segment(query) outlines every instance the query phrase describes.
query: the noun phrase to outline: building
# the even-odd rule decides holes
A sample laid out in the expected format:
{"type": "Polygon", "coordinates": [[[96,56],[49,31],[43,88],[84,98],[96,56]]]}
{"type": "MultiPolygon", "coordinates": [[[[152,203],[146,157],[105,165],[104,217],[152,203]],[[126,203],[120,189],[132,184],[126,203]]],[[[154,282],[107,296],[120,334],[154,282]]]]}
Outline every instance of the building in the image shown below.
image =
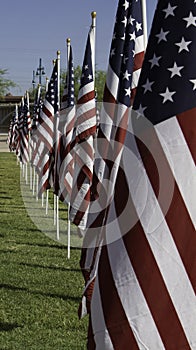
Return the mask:
{"type": "Polygon", "coordinates": [[[11,119],[12,119],[13,113],[15,110],[15,105],[20,103],[22,98],[22,96],[14,96],[9,93],[5,96],[0,98],[0,133],[8,133],[8,131],[11,119]]]}

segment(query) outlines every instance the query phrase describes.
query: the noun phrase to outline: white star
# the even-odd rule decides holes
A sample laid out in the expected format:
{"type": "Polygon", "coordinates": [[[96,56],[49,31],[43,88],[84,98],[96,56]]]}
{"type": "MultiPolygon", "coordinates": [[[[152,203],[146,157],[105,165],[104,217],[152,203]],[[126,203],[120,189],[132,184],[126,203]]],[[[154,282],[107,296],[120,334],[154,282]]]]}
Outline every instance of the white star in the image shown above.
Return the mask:
{"type": "Polygon", "coordinates": [[[86,70],[89,68],[88,65],[85,65],[84,68],[86,70]]]}
{"type": "Polygon", "coordinates": [[[189,17],[183,18],[183,20],[187,21],[187,26],[186,27],[192,26],[190,25],[196,26],[196,17],[193,16],[192,12],[190,12],[189,17]]]}
{"type": "Polygon", "coordinates": [[[159,44],[163,39],[163,41],[167,41],[166,36],[169,32],[170,31],[164,32],[162,28],[161,29],[160,33],[155,36],[158,37],[159,40],[158,41],[159,44]]]}
{"type": "MultiPolygon", "coordinates": [[[[193,85],[193,90],[196,90],[196,79],[189,80],[191,81],[189,82],[193,83],[194,87],[193,85]]],[[[196,3],[196,0],[195,1],[196,3]]]]}
{"type": "Polygon", "coordinates": [[[130,58],[125,56],[123,58],[123,63],[126,64],[126,61],[130,58]]]}
{"type": "Polygon", "coordinates": [[[130,32],[129,36],[130,34],[130,40],[135,40],[136,38],[135,31],[131,34],[130,32]]]}
{"type": "Polygon", "coordinates": [[[124,89],[126,92],[125,96],[129,96],[130,98],[131,94],[131,88],[129,87],[128,89],[124,89]]]}
{"type": "Polygon", "coordinates": [[[110,55],[111,57],[115,55],[115,49],[114,47],[111,51],[110,55]]]}
{"type": "Polygon", "coordinates": [[[116,38],[116,33],[114,33],[113,36],[112,40],[115,40],[116,38]]]}
{"type": "Polygon", "coordinates": [[[90,80],[92,79],[92,75],[90,73],[88,76],[89,81],[90,80]]]}
{"type": "Polygon", "coordinates": [[[169,15],[174,16],[174,11],[177,6],[173,6],[173,7],[169,4],[171,3],[169,3],[167,8],[162,10],[167,14],[165,14],[165,18],[167,18],[169,15]]]}
{"type": "Polygon", "coordinates": [[[144,111],[145,111],[147,107],[142,107],[141,103],[139,107],[136,111],[137,115],[137,119],[141,117],[142,116],[144,116],[144,111]]]}
{"type": "Polygon", "coordinates": [[[128,70],[126,70],[123,74],[123,79],[125,79],[129,81],[129,77],[132,75],[128,73],[128,70]]]}
{"type": "Polygon", "coordinates": [[[165,93],[160,93],[161,97],[162,95],[164,99],[163,98],[163,103],[167,102],[165,101],[169,101],[173,102],[172,94],[173,95],[177,92],[170,92],[168,88],[167,87],[165,93]]]}
{"type": "Polygon", "coordinates": [[[123,23],[124,23],[125,28],[127,24],[127,17],[124,16],[124,20],[120,22],[123,23]]]}
{"type": "Polygon", "coordinates": [[[137,31],[142,30],[142,23],[136,22],[136,27],[137,31]]]}
{"type": "Polygon", "coordinates": [[[176,75],[181,76],[180,70],[184,68],[184,66],[182,66],[178,67],[176,63],[177,62],[174,62],[174,66],[172,68],[168,68],[168,70],[172,72],[171,77],[172,78],[176,75]]]}
{"type": "Polygon", "coordinates": [[[152,90],[151,86],[152,86],[154,82],[150,82],[148,78],[146,82],[144,85],[141,86],[144,87],[145,90],[144,91],[145,94],[148,90],[149,91],[151,92],[152,90]]]}
{"type": "Polygon", "coordinates": [[[188,46],[192,41],[188,41],[186,42],[183,36],[182,39],[180,43],[176,43],[175,45],[179,46],[179,52],[178,50],[179,53],[184,50],[189,51],[188,46]]]}
{"type": "Polygon", "coordinates": [[[135,21],[134,17],[133,19],[131,15],[129,18],[129,24],[133,25],[134,20],[135,21]]]}
{"type": "Polygon", "coordinates": [[[129,2],[125,0],[125,3],[123,5],[125,8],[125,12],[129,7],[129,2]]]}
{"type": "Polygon", "coordinates": [[[158,62],[161,58],[161,56],[158,57],[154,54],[152,59],[148,61],[151,63],[151,68],[155,66],[159,66],[159,62],[158,62]]]}

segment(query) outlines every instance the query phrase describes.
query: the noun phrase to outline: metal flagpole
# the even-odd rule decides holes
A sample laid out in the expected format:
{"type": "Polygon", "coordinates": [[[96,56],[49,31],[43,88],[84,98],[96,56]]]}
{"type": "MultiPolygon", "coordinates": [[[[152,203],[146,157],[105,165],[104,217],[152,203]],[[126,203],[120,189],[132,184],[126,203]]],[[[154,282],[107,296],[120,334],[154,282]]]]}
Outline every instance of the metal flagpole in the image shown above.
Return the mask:
{"type": "MultiPolygon", "coordinates": [[[[48,215],[48,205],[49,193],[49,189],[47,189],[46,192],[46,215],[48,215]]],[[[47,93],[48,89],[49,80],[46,76],[46,86],[45,89],[47,93]]]]}
{"type": "MultiPolygon", "coordinates": [[[[70,256],[70,249],[71,235],[70,228],[71,228],[69,216],[70,204],[71,203],[68,203],[67,210],[67,256],[69,260],[70,256]]],[[[69,65],[70,55],[70,51],[71,39],[69,38],[67,38],[67,76],[69,76],[68,73],[69,65]]]]}
{"type": "Polygon", "coordinates": [[[92,56],[92,64],[93,74],[94,84],[95,82],[95,43],[96,27],[96,13],[94,10],[91,14],[92,20],[91,28],[92,28],[94,33],[93,38],[93,40],[91,40],[92,56]]]}
{"type": "MultiPolygon", "coordinates": [[[[60,108],[60,51],[57,51],[57,71],[58,77],[57,75],[58,83],[58,112],[60,108]]],[[[56,217],[57,233],[56,231],[57,236],[57,240],[61,239],[60,238],[59,233],[59,198],[57,194],[56,199],[57,203],[56,204],[56,217]]],[[[56,158],[58,146],[58,123],[55,123],[55,146],[56,144],[55,156],[56,158]]]]}
{"type": "Polygon", "coordinates": [[[146,0],[142,0],[142,15],[143,25],[144,41],[144,46],[146,50],[148,40],[147,27],[147,21],[146,6],[146,0]]]}
{"type": "Polygon", "coordinates": [[[48,202],[49,194],[49,190],[46,190],[46,215],[48,215],[48,202]]]}

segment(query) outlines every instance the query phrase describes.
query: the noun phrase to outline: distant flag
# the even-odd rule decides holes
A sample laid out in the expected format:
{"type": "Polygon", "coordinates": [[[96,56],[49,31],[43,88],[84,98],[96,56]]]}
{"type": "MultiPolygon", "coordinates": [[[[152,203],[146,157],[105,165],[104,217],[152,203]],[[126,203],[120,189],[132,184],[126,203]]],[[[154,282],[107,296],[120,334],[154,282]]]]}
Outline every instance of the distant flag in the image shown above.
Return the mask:
{"type": "Polygon", "coordinates": [[[59,94],[58,90],[59,78],[59,57],[57,54],[57,58],[54,64],[53,71],[48,85],[48,89],[45,96],[39,122],[36,133],[39,141],[36,146],[36,148],[34,151],[33,158],[37,160],[35,165],[38,172],[39,178],[39,184],[38,188],[39,196],[47,189],[49,189],[53,184],[53,170],[55,154],[54,143],[55,145],[55,119],[59,110],[59,94]],[[38,159],[34,156],[38,153],[39,155],[38,159]]]}
{"type": "Polygon", "coordinates": [[[37,128],[39,122],[40,114],[42,108],[43,100],[42,102],[41,90],[41,86],[42,85],[38,84],[36,91],[34,103],[33,110],[32,127],[32,132],[34,132],[37,128]]]}
{"type": "Polygon", "coordinates": [[[58,149],[57,164],[56,163],[57,168],[59,184],[58,193],[57,193],[61,201],[65,203],[69,203],[71,194],[73,177],[73,172],[74,164],[73,153],[71,152],[71,148],[73,132],[75,121],[75,112],[74,89],[74,77],[73,56],[72,47],[70,43],[70,39],[68,37],[67,42],[67,70],[66,81],[64,89],[62,98],[60,111],[59,116],[59,126],[58,126],[60,133],[58,149]]]}
{"type": "Polygon", "coordinates": [[[91,323],[92,331],[88,349],[136,349],[148,349],[152,350],[163,349],[180,349],[193,350],[196,346],[196,240],[195,231],[196,217],[194,192],[196,188],[195,156],[196,111],[195,85],[196,37],[195,26],[196,28],[195,3],[191,0],[180,4],[169,1],[159,1],[157,7],[149,40],[131,116],[125,139],[125,145],[115,183],[113,200],[110,205],[103,230],[103,242],[91,304],[91,323]]]}
{"type": "Polygon", "coordinates": [[[18,136],[17,131],[18,115],[18,106],[16,103],[15,107],[15,111],[14,109],[13,115],[11,120],[9,129],[7,142],[9,147],[10,151],[15,151],[17,146],[17,138],[18,136]]]}
{"type": "Polygon", "coordinates": [[[38,84],[36,91],[33,109],[33,116],[32,121],[31,138],[30,142],[31,156],[31,164],[35,166],[33,167],[36,167],[38,162],[40,158],[40,149],[44,149],[43,148],[43,143],[40,143],[40,141],[37,134],[37,128],[39,124],[41,114],[43,103],[41,91],[41,86],[42,85],[38,84]]]}
{"type": "Polygon", "coordinates": [[[26,93],[22,99],[21,104],[19,110],[18,123],[19,143],[18,148],[19,146],[19,155],[20,161],[24,164],[25,164],[29,162],[29,141],[30,116],[28,100],[28,94],[26,93]]]}
{"type": "Polygon", "coordinates": [[[96,134],[97,123],[96,120],[95,81],[94,70],[95,29],[95,21],[96,13],[92,12],[92,24],[88,34],[88,35],[82,69],[82,73],[78,97],[77,104],[76,115],[74,149],[74,173],[71,197],[70,206],[70,220],[74,223],[81,229],[86,228],[87,219],[91,196],[91,188],[93,175],[94,155],[94,138],[96,134]]]}

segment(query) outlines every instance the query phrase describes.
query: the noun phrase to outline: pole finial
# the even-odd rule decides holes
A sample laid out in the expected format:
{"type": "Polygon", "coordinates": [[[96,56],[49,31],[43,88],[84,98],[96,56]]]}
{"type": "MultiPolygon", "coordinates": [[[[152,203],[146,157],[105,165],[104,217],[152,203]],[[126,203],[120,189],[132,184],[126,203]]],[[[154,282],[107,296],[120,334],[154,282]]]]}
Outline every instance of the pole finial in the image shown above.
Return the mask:
{"type": "Polygon", "coordinates": [[[92,18],[96,18],[96,12],[94,11],[92,12],[91,13],[92,18]]]}
{"type": "Polygon", "coordinates": [[[67,44],[71,42],[71,39],[69,38],[67,38],[67,44]]]}

